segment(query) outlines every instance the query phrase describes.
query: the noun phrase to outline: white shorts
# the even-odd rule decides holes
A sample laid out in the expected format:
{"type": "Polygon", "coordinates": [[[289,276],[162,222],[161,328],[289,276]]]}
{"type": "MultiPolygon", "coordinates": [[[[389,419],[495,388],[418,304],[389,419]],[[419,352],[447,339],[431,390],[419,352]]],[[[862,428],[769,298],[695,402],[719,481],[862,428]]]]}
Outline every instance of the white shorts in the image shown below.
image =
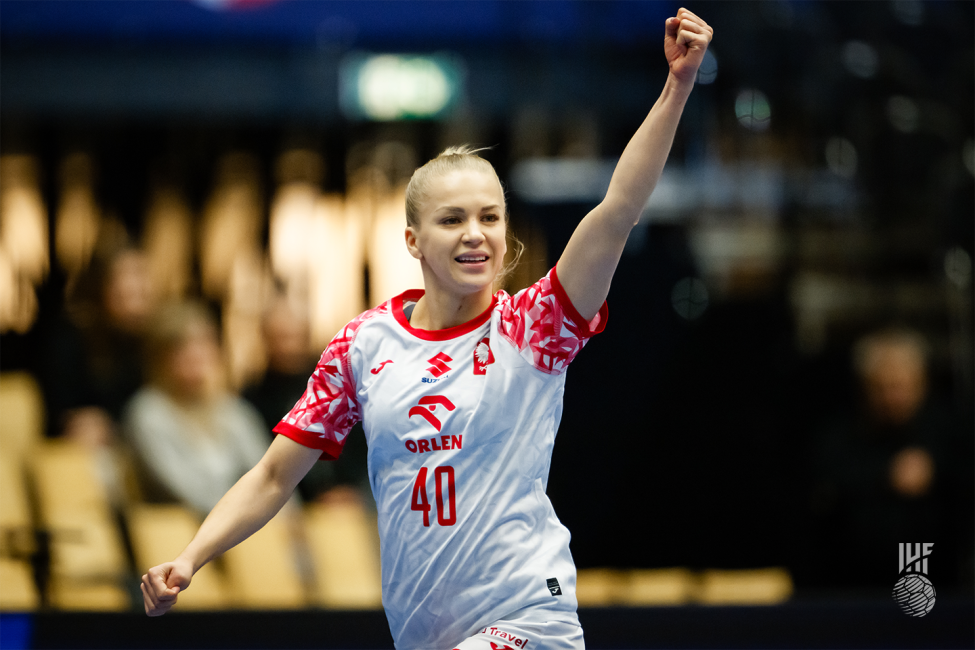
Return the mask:
{"type": "Polygon", "coordinates": [[[585,650],[585,646],[582,628],[573,624],[563,622],[529,623],[502,621],[484,628],[476,634],[466,639],[456,646],[453,650],[585,650]]]}

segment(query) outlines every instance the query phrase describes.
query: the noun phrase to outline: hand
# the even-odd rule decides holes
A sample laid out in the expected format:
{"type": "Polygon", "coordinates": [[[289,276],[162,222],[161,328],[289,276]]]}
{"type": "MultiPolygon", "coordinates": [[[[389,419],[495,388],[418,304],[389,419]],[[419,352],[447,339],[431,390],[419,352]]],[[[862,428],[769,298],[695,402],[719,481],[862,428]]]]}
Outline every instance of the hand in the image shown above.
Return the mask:
{"type": "Polygon", "coordinates": [[[695,81],[698,69],[702,63],[705,52],[713,35],[713,30],[707,23],[686,9],[681,8],[675,17],[667,19],[665,26],[664,52],[670,68],[670,72],[681,84],[692,85],[695,81]]]}
{"type": "Polygon", "coordinates": [[[148,616],[160,616],[166,613],[176,602],[178,594],[189,586],[193,573],[192,566],[187,562],[176,560],[176,561],[160,565],[151,569],[142,577],[141,590],[143,594],[145,610],[148,616]]]}

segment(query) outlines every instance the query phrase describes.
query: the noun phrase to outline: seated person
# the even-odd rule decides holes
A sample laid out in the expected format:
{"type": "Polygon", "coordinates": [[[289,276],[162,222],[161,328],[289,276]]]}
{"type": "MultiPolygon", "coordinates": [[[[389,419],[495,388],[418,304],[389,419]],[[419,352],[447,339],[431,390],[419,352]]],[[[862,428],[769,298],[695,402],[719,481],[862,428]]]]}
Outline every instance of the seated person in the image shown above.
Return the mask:
{"type": "Polygon", "coordinates": [[[98,477],[113,504],[120,509],[131,497],[129,464],[119,443],[119,425],[123,407],[144,382],[141,352],[145,333],[154,305],[154,293],[144,253],[126,240],[116,241],[106,234],[99,244],[87,270],[69,286],[64,312],[44,330],[39,362],[39,377],[44,393],[48,436],[71,440],[93,451],[98,477]]]}
{"type": "Polygon", "coordinates": [[[125,410],[123,427],[139,466],[143,492],[147,502],[179,502],[205,516],[227,490],[259,461],[268,446],[265,426],[258,412],[248,403],[225,388],[222,376],[221,350],[214,320],[204,306],[190,303],[168,305],[156,316],[148,333],[147,350],[147,371],[151,380],[131,399],[125,410]]]}
{"type": "Polygon", "coordinates": [[[813,456],[813,506],[822,539],[816,550],[823,569],[820,574],[849,587],[889,589],[896,574],[896,551],[898,542],[918,541],[935,542],[943,572],[936,581],[941,587],[957,584],[958,541],[971,535],[962,525],[963,501],[958,498],[965,476],[957,461],[961,456],[957,426],[952,414],[930,391],[928,345],[918,333],[904,329],[886,329],[867,334],[853,348],[853,366],[861,385],[860,409],[835,418],[819,431],[813,456]]]}
{"type": "Polygon", "coordinates": [[[153,308],[153,292],[144,253],[135,248],[124,246],[117,249],[99,252],[82,278],[73,288],[68,297],[65,317],[59,320],[50,332],[44,350],[42,381],[49,413],[49,436],[71,438],[94,449],[115,441],[115,427],[124,406],[143,383],[141,359],[139,354],[147,324],[153,308]]]}

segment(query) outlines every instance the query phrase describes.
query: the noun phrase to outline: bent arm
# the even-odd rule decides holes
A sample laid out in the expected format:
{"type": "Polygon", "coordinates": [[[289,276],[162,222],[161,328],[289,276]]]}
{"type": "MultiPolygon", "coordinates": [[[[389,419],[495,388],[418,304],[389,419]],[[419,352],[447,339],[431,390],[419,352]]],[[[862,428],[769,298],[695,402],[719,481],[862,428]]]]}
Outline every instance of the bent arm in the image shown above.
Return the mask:
{"type": "Polygon", "coordinates": [[[604,200],[583,219],[573,234],[557,265],[557,274],[562,285],[579,314],[587,319],[593,318],[605,300],[628,235],[639,219],[643,209],[658,181],[670,152],[680,117],[694,84],[696,73],[711,37],[711,28],[703,21],[682,8],[676,18],[668,19],[665,32],[665,50],[670,66],[670,73],[661,95],[621,155],[604,200]]]}
{"type": "Polygon", "coordinates": [[[192,541],[174,561],[153,568],[143,576],[142,584],[146,613],[152,616],[163,614],[174,604],[179,591],[187,587],[193,575],[208,562],[246,539],[266,524],[286,503],[300,480],[320,457],[321,451],[303,446],[284,436],[277,436],[259,463],[240,479],[221,499],[206,518],[192,541]]]}
{"type": "Polygon", "coordinates": [[[674,88],[669,79],[662,94],[624,151],[618,163],[605,198],[578,225],[557,264],[557,276],[580,316],[588,320],[594,317],[605,300],[629,233],[636,224],[661,174],[672,145],[677,125],[689,92],[681,88],[674,88]]]}

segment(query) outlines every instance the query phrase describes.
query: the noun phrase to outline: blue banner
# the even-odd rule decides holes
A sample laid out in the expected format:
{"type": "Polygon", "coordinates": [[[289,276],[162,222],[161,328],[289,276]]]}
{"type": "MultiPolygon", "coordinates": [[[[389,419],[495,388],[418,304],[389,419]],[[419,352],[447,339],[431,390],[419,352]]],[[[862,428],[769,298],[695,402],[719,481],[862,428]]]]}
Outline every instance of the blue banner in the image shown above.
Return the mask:
{"type": "Polygon", "coordinates": [[[4,650],[26,650],[30,648],[33,626],[33,616],[29,614],[2,613],[0,617],[0,647],[4,650]]]}
{"type": "Polygon", "coordinates": [[[0,33],[5,37],[98,40],[256,41],[286,44],[319,44],[337,42],[343,45],[366,45],[370,43],[394,41],[409,46],[422,45],[429,48],[475,42],[600,42],[619,44],[637,43],[651,35],[657,40],[664,20],[678,9],[675,2],[586,1],[560,0],[532,2],[492,0],[472,1],[423,1],[225,0],[107,0],[33,0],[29,2],[5,0],[0,3],[0,33]]]}

